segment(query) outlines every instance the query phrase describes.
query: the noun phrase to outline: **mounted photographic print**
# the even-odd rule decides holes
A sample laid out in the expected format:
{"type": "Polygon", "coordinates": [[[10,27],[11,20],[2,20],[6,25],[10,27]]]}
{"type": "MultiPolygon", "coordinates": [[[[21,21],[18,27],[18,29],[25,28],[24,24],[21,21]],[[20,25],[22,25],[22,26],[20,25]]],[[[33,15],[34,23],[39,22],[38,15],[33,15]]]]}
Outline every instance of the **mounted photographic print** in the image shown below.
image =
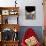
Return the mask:
{"type": "Polygon", "coordinates": [[[34,20],[36,17],[36,11],[35,6],[25,6],[25,13],[26,19],[30,19],[34,20]]]}

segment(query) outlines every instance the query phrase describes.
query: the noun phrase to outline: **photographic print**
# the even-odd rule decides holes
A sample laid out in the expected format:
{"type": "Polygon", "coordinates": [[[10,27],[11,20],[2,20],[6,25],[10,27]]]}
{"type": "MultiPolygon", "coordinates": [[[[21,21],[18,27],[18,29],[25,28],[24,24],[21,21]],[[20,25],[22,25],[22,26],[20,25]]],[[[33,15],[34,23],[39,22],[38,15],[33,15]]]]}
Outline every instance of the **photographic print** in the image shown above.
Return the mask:
{"type": "Polygon", "coordinates": [[[26,19],[30,19],[34,20],[36,17],[36,13],[35,6],[25,6],[25,13],[26,19]]]}

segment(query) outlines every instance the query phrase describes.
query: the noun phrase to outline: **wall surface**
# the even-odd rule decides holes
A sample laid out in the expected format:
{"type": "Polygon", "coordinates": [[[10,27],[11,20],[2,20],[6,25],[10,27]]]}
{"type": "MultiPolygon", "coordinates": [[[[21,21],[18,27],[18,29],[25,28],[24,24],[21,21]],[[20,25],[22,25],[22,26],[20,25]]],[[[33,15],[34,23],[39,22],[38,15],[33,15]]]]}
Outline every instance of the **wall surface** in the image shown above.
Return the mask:
{"type": "MultiPolygon", "coordinates": [[[[19,24],[22,26],[43,26],[43,11],[42,0],[20,0],[22,1],[18,0],[17,1],[18,4],[16,5],[19,6],[19,16],[20,14],[19,19],[19,24]],[[25,14],[25,6],[35,6],[36,8],[36,19],[34,20],[26,20],[25,17],[26,17],[25,14]]],[[[14,1],[16,0],[8,0],[10,1],[6,0],[0,0],[0,6],[2,7],[6,6],[5,7],[15,6],[15,5],[14,1]]],[[[11,18],[12,18],[12,17],[11,16],[11,18]]],[[[10,20],[10,19],[9,18],[9,20],[10,20]]],[[[13,20],[13,22],[14,22],[14,21],[13,20]]]]}
{"type": "Polygon", "coordinates": [[[20,16],[19,21],[20,25],[25,26],[43,26],[43,11],[42,0],[26,0],[24,1],[23,0],[19,1],[20,3],[20,16]],[[25,17],[25,6],[35,6],[36,8],[36,19],[34,20],[26,20],[25,17]],[[20,19],[21,17],[21,21],[20,19]]]}

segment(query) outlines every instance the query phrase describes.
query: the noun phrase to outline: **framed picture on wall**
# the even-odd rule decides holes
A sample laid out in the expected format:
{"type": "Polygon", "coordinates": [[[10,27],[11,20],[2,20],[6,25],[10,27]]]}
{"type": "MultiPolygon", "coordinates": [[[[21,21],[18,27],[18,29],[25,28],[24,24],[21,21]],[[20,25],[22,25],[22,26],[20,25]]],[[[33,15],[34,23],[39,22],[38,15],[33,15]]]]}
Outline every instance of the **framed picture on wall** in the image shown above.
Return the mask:
{"type": "Polygon", "coordinates": [[[25,13],[26,19],[29,19],[34,20],[36,17],[36,11],[35,6],[25,6],[25,13]]]}

